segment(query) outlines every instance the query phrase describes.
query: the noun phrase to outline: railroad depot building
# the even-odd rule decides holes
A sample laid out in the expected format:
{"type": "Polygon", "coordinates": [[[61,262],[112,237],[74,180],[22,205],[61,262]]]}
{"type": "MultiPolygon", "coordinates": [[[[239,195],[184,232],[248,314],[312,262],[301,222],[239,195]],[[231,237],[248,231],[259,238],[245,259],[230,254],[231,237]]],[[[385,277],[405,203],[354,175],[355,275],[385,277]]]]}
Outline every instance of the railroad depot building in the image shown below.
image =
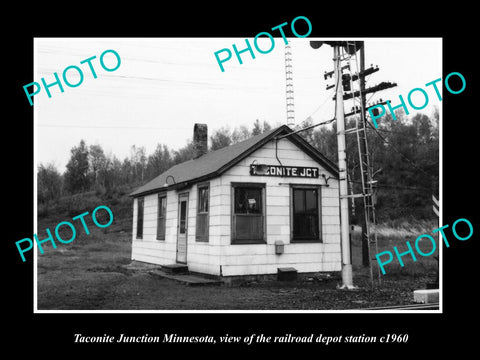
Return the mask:
{"type": "Polygon", "coordinates": [[[232,276],[277,274],[279,268],[295,268],[299,273],[341,271],[341,260],[338,170],[336,166],[302,138],[285,125],[230,146],[207,153],[207,130],[205,124],[196,124],[194,130],[195,158],[172,167],[130,194],[133,199],[132,260],[161,265],[186,264],[189,271],[225,277],[232,276]]]}

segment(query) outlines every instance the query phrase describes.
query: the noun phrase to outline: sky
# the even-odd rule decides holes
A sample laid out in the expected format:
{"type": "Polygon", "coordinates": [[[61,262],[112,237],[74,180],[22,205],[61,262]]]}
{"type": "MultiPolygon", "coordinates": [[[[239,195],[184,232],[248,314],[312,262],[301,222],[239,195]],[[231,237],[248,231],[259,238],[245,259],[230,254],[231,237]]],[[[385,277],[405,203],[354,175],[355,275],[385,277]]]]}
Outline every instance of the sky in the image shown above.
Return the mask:
{"type": "MultiPolygon", "coordinates": [[[[255,59],[247,52],[242,54],[243,65],[239,63],[234,54],[231,59],[223,64],[225,71],[221,71],[213,53],[228,47],[233,53],[232,44],[236,44],[238,49],[245,49],[245,38],[34,38],[34,81],[40,83],[43,77],[47,84],[53,83],[55,71],[61,79],[65,68],[73,64],[82,70],[84,79],[78,87],[68,87],[62,82],[64,89],[63,94],[57,86],[50,87],[51,99],[44,89],[34,96],[35,154],[36,163],[53,163],[62,174],[70,157],[70,149],[84,140],[87,145],[100,144],[107,154],[112,154],[121,160],[128,156],[132,145],[145,147],[147,155],[151,154],[159,143],[175,150],[185,145],[192,137],[194,123],[206,123],[210,134],[223,126],[232,129],[243,124],[251,128],[256,118],[273,126],[286,124],[286,109],[285,50],[283,38],[275,38],[275,45],[271,53],[261,54],[254,49],[255,59]],[[116,71],[104,71],[99,62],[100,55],[106,50],[114,50],[120,55],[121,63],[116,71]],[[96,56],[91,62],[97,75],[95,79],[87,64],[80,61],[96,56]]],[[[367,88],[383,81],[396,82],[397,87],[367,96],[367,100],[390,99],[393,105],[399,104],[398,95],[405,97],[412,88],[425,88],[425,84],[442,76],[442,38],[350,38],[347,40],[365,40],[366,66],[378,65],[381,70],[367,77],[367,88]]],[[[327,45],[315,50],[308,45],[310,40],[335,40],[339,39],[301,38],[287,38],[291,46],[295,112],[295,123],[299,124],[310,116],[315,123],[334,118],[333,89],[326,90],[326,86],[333,83],[332,79],[324,80],[323,72],[333,70],[333,48],[327,45]]],[[[430,89],[430,103],[420,112],[430,115],[435,105],[441,108],[441,103],[430,89]]],[[[66,79],[75,85],[80,79],[75,70],[68,70],[66,79]]],[[[106,67],[115,68],[116,60],[111,52],[104,57],[106,67]]],[[[268,49],[270,45],[268,38],[261,38],[258,44],[261,49],[268,49]]],[[[349,101],[344,104],[347,113],[353,104],[349,101]]],[[[356,69],[355,58],[351,58],[352,69],[356,69]]],[[[410,117],[419,112],[411,110],[410,117]]]]}

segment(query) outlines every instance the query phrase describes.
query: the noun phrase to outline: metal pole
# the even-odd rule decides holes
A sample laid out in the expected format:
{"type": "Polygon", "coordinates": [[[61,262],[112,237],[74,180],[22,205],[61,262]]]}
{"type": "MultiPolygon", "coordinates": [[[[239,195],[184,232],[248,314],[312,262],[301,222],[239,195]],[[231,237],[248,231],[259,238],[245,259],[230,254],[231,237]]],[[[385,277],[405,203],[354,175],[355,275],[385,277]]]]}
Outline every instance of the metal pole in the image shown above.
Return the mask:
{"type": "Polygon", "coordinates": [[[342,284],[341,288],[345,288],[349,289],[354,288],[353,283],[350,245],[349,236],[348,190],[347,173],[346,149],[344,108],[343,97],[343,89],[341,79],[342,75],[340,63],[340,46],[334,45],[334,55],[336,90],[336,108],[337,130],[338,156],[339,178],[340,211],[341,233],[342,269],[342,284]]]}

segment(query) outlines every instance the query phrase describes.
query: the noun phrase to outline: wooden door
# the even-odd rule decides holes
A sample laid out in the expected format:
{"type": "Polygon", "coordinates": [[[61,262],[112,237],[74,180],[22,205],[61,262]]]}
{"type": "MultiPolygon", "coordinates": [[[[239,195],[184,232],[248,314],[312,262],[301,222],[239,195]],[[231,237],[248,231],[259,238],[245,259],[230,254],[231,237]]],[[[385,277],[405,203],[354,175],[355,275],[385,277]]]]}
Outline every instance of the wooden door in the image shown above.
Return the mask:
{"type": "Polygon", "coordinates": [[[188,194],[179,194],[178,213],[177,240],[177,248],[176,259],[177,263],[187,264],[187,246],[188,224],[188,194]]]}

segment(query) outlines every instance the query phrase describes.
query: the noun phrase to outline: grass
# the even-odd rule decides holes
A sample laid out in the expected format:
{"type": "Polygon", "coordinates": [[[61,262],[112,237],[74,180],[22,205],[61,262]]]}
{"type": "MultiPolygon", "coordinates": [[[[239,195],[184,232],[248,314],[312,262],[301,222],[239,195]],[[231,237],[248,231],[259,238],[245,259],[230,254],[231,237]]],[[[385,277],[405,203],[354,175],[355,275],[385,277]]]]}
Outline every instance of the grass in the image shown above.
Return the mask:
{"type": "MultiPolygon", "coordinates": [[[[437,259],[439,255],[438,248],[438,236],[435,236],[437,246],[433,254],[425,257],[418,254],[415,248],[415,244],[417,237],[423,234],[427,234],[432,235],[431,231],[437,227],[434,222],[420,221],[414,224],[410,224],[406,222],[401,223],[399,227],[392,227],[385,224],[379,224],[374,230],[377,235],[377,242],[378,250],[375,254],[379,254],[385,251],[390,251],[393,255],[393,260],[384,266],[385,274],[382,278],[387,275],[392,277],[400,275],[414,277],[426,274],[435,274],[438,270],[438,263],[437,259]],[[397,251],[401,254],[408,251],[407,240],[410,244],[416,257],[416,262],[409,253],[401,257],[404,265],[402,268],[394,251],[394,247],[397,247],[397,251]]],[[[361,231],[360,227],[356,227],[352,239],[352,263],[354,268],[358,271],[362,270],[362,260],[361,231]]],[[[423,253],[429,253],[432,248],[432,243],[427,239],[423,238],[418,241],[418,246],[423,253]]],[[[388,257],[387,255],[381,255],[380,260],[386,262],[388,257]]]]}

